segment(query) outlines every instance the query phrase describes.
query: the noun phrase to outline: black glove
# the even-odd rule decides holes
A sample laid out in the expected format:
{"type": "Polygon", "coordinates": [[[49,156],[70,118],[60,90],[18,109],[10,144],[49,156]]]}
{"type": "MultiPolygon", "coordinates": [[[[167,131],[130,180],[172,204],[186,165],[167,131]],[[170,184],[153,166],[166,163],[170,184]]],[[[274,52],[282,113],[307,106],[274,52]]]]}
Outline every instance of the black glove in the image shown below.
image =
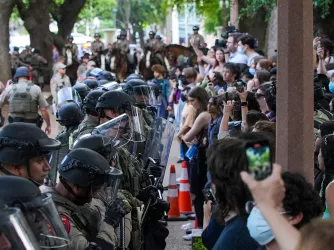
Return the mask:
{"type": "Polygon", "coordinates": [[[157,178],[160,177],[161,177],[163,168],[159,166],[152,166],[148,169],[150,170],[150,174],[157,178]]]}
{"type": "Polygon", "coordinates": [[[149,208],[148,215],[149,213],[149,219],[152,223],[152,221],[157,221],[163,218],[164,212],[168,212],[170,208],[170,203],[167,201],[161,199],[157,199],[157,200],[156,204],[155,204],[149,208]]]}
{"type": "Polygon", "coordinates": [[[138,195],[137,198],[145,203],[151,198],[152,199],[152,203],[150,204],[154,204],[159,196],[159,194],[158,189],[154,186],[151,185],[141,190],[138,195]]]}
{"type": "Polygon", "coordinates": [[[104,221],[115,228],[118,226],[122,218],[132,210],[131,206],[127,200],[122,200],[118,198],[112,203],[112,204],[108,206],[106,210],[105,217],[104,221]]]}

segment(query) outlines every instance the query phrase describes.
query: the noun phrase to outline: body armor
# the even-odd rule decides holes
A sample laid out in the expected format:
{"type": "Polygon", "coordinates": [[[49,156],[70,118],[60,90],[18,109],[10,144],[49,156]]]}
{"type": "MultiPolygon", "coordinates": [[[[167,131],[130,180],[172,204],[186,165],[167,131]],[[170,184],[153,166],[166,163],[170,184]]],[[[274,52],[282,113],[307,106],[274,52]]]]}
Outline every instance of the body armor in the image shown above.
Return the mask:
{"type": "Polygon", "coordinates": [[[38,111],[38,105],[36,100],[33,100],[31,93],[30,93],[32,85],[31,84],[27,82],[27,86],[24,90],[20,89],[19,91],[17,84],[14,84],[12,90],[13,92],[9,100],[9,113],[37,113],[38,111]]]}
{"type": "MultiPolygon", "coordinates": [[[[87,115],[86,115],[84,119],[78,127],[73,133],[73,142],[79,138],[81,136],[85,134],[90,134],[94,128],[98,125],[98,121],[95,120],[91,117],[87,115]]],[[[71,148],[71,145],[70,146],[71,148]]]]}

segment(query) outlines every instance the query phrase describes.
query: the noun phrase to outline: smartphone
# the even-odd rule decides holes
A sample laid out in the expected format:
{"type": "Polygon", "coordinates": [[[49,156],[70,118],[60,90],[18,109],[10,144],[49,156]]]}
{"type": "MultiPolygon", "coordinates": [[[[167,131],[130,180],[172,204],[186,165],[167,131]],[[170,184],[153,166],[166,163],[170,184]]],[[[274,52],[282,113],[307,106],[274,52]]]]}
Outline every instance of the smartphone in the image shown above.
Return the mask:
{"type": "Polygon", "coordinates": [[[245,83],[241,80],[237,80],[239,81],[235,81],[234,86],[239,93],[242,93],[244,90],[245,83]]]}
{"type": "Polygon", "coordinates": [[[202,191],[204,198],[205,202],[208,202],[209,200],[213,202],[214,205],[216,202],[215,197],[213,195],[211,188],[205,188],[207,189],[203,189],[202,191]]]}
{"type": "Polygon", "coordinates": [[[245,148],[246,154],[248,161],[248,170],[255,180],[262,180],[266,178],[271,175],[272,171],[272,160],[270,152],[269,142],[267,141],[254,141],[256,142],[251,142],[246,144],[245,148]]]}

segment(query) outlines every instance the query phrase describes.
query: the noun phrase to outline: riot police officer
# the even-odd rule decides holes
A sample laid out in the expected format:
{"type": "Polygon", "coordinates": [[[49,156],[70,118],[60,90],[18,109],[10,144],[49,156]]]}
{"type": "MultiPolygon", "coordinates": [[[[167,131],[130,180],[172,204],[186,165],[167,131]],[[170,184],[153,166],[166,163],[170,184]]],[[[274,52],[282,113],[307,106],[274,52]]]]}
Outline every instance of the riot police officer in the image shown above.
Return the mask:
{"type": "Polygon", "coordinates": [[[59,149],[61,145],[59,141],[49,138],[42,130],[31,124],[21,123],[15,123],[5,126],[0,132],[1,147],[0,150],[0,175],[16,175],[30,180],[37,185],[43,184],[45,178],[50,170],[49,159],[51,152],[59,149]]]}
{"type": "Polygon", "coordinates": [[[48,64],[47,60],[40,55],[40,50],[36,48],[35,48],[33,52],[33,54],[31,58],[30,64],[32,68],[33,79],[33,83],[41,87],[42,90],[44,86],[44,82],[43,67],[48,64]]]}
{"type": "Polygon", "coordinates": [[[139,79],[143,80],[143,78],[138,74],[133,73],[131,74],[126,78],[124,82],[126,83],[126,82],[131,80],[134,79],[139,79]]]}
{"type": "Polygon", "coordinates": [[[1,95],[0,98],[0,108],[2,108],[5,102],[9,103],[8,123],[19,122],[32,123],[41,128],[44,119],[47,125],[45,130],[47,134],[51,134],[51,126],[49,114],[48,109],[48,104],[39,86],[35,85],[28,81],[30,74],[28,68],[24,67],[21,67],[17,69],[15,76],[18,80],[18,82],[7,87],[1,95]],[[41,112],[42,117],[39,115],[38,110],[41,112]]]}
{"type": "Polygon", "coordinates": [[[74,39],[72,35],[71,34],[67,36],[67,41],[68,41],[65,45],[63,49],[63,54],[65,57],[65,64],[68,66],[72,64],[73,62],[73,60],[77,60],[78,52],[78,46],[74,43],[73,42],[74,39]]]}
{"type": "Polygon", "coordinates": [[[78,127],[84,117],[84,115],[81,109],[78,104],[73,101],[69,101],[61,105],[61,106],[57,112],[57,120],[61,126],[65,126],[65,129],[57,135],[55,139],[61,142],[61,148],[58,155],[52,159],[51,164],[51,170],[49,173],[49,180],[52,182],[48,185],[55,185],[56,181],[57,173],[57,166],[63,159],[68,152],[70,147],[73,143],[73,133],[78,127]]]}
{"type": "Polygon", "coordinates": [[[101,35],[99,33],[95,33],[94,37],[95,39],[95,40],[91,45],[91,50],[94,54],[98,54],[103,52],[105,48],[103,47],[105,47],[103,42],[101,40],[100,42],[101,35]]]}
{"type": "Polygon", "coordinates": [[[84,108],[86,114],[83,121],[81,123],[78,127],[78,129],[74,131],[73,136],[73,142],[78,139],[82,135],[91,133],[91,132],[99,123],[99,119],[98,114],[95,109],[95,107],[98,101],[98,98],[104,94],[106,92],[103,90],[99,89],[97,90],[93,90],[90,92],[88,94],[85,98],[83,102],[83,110],[84,108]]]}
{"type": "Polygon", "coordinates": [[[89,87],[92,91],[92,89],[96,89],[99,85],[97,79],[94,77],[88,77],[84,80],[84,84],[89,87]]]}
{"type": "Polygon", "coordinates": [[[146,57],[146,67],[149,68],[150,66],[150,62],[152,53],[155,51],[156,47],[155,33],[154,31],[150,31],[149,34],[149,39],[147,40],[144,49],[145,47],[146,57]]]}
{"type": "Polygon", "coordinates": [[[68,232],[71,239],[71,249],[76,250],[80,250],[86,248],[92,240],[104,250],[117,248],[117,237],[115,233],[115,229],[119,224],[122,218],[131,211],[131,207],[127,201],[116,199],[118,185],[122,172],[114,168],[111,168],[107,161],[99,154],[89,149],[80,148],[73,150],[67,154],[63,161],[59,166],[58,170],[60,177],[60,181],[53,190],[53,188],[47,191],[52,194],[52,198],[56,204],[59,213],[69,225],[68,232]],[[91,202],[94,197],[94,203],[91,202]]]}
{"type": "Polygon", "coordinates": [[[199,31],[199,27],[196,25],[194,26],[193,27],[193,32],[194,32],[192,36],[190,37],[189,42],[189,46],[198,48],[200,49],[205,48],[205,44],[204,39],[198,32],[199,31]]]}
{"type": "MultiPolygon", "coordinates": [[[[52,200],[51,196],[42,194],[39,188],[26,179],[15,176],[0,176],[0,200],[10,208],[8,210],[15,211],[21,210],[23,216],[32,230],[29,235],[33,234],[32,240],[36,237],[41,249],[49,248],[56,249],[69,249],[69,238],[63,223],[57,212],[55,205],[52,200]]],[[[12,218],[13,222],[17,219],[22,219],[15,222],[21,222],[23,217],[19,218],[12,218]]],[[[40,249],[39,248],[23,248],[26,249],[40,249]]],[[[1,243],[0,248],[4,246],[1,243]]],[[[8,248],[12,250],[17,248],[8,248]]],[[[10,233],[8,231],[4,233],[10,233]]]]}
{"type": "Polygon", "coordinates": [[[79,82],[77,82],[72,88],[77,91],[81,98],[81,100],[84,100],[87,95],[90,91],[91,90],[86,84],[79,82]]]}

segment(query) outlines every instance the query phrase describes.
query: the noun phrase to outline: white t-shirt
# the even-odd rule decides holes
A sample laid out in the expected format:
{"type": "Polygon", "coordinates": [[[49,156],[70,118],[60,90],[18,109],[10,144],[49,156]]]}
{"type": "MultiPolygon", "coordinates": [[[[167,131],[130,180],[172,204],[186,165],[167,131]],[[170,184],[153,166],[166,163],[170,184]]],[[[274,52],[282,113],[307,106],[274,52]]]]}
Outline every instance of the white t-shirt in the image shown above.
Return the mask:
{"type": "Polygon", "coordinates": [[[254,53],[248,57],[248,61],[247,65],[250,67],[251,66],[253,62],[255,57],[260,56],[259,54],[255,52],[256,53],[254,53]]]}

